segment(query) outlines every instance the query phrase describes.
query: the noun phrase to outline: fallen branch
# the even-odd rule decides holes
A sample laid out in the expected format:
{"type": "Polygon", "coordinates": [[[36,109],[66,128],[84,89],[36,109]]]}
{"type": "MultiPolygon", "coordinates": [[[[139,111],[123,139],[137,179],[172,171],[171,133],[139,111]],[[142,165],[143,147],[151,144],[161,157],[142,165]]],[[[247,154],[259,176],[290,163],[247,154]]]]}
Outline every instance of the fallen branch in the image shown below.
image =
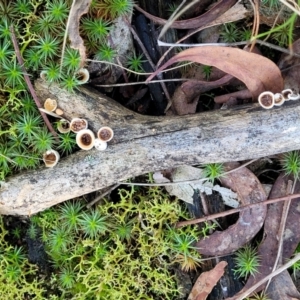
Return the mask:
{"type": "Polygon", "coordinates": [[[194,115],[171,117],[156,117],[140,115],[128,110],[112,100],[90,89],[83,88],[77,93],[71,94],[55,85],[48,86],[41,81],[36,81],[36,90],[41,102],[47,98],[56,99],[66,118],[81,117],[87,118],[91,129],[95,131],[101,126],[108,125],[114,129],[115,137],[106,151],[100,152],[93,150],[87,152],[81,151],[61,160],[55,168],[49,169],[42,167],[38,170],[21,173],[10,178],[0,187],[0,213],[14,215],[28,215],[36,213],[63,201],[77,197],[109,186],[134,176],[140,175],[148,172],[186,164],[190,165],[217,162],[239,161],[267,156],[298,149],[300,144],[300,107],[296,101],[290,102],[279,108],[271,110],[264,110],[256,105],[251,105],[228,110],[219,110],[194,115]]]}

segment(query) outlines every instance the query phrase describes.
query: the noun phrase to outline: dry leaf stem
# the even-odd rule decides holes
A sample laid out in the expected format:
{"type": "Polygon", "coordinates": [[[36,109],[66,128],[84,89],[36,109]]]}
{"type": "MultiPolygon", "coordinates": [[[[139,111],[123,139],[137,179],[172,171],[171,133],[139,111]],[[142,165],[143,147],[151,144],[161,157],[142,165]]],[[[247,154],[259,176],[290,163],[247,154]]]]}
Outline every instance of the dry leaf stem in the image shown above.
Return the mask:
{"type": "MultiPolygon", "coordinates": [[[[283,205],[281,220],[278,232],[278,247],[277,254],[272,271],[273,272],[275,271],[278,265],[282,263],[282,250],[284,235],[285,228],[291,202],[291,198],[289,197],[284,203],[284,207],[283,205]]],[[[287,196],[293,194],[297,180],[295,180],[293,184],[289,179],[287,186],[286,192],[287,196]]],[[[267,290],[269,285],[271,281],[271,279],[269,279],[266,286],[265,290],[267,290]]]]}

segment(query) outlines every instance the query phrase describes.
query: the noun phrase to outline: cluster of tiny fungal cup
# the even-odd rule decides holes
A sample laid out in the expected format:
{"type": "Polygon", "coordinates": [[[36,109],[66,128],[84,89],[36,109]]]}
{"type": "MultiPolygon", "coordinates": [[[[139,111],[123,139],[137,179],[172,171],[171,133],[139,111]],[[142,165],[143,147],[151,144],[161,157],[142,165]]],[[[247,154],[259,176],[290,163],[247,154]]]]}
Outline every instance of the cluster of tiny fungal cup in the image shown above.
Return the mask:
{"type": "MultiPolygon", "coordinates": [[[[113,130],[109,127],[105,126],[100,128],[97,133],[96,137],[92,130],[88,129],[88,120],[81,118],[73,118],[70,122],[62,118],[58,123],[57,129],[61,133],[66,133],[70,131],[76,133],[76,142],[79,147],[84,150],[91,150],[94,146],[97,150],[102,151],[106,150],[107,146],[107,142],[111,141],[114,135],[113,130]]],[[[47,168],[48,167],[54,167],[60,159],[60,155],[56,150],[50,149],[43,154],[43,160],[47,168]]],[[[62,116],[63,112],[61,109],[57,108],[57,104],[56,100],[48,98],[44,103],[44,107],[48,114],[55,116],[62,116]]]]}
{"type": "Polygon", "coordinates": [[[87,120],[78,118],[75,118],[71,120],[70,125],[70,130],[75,133],[76,133],[76,142],[81,149],[85,150],[89,150],[93,148],[94,146],[97,150],[101,151],[105,150],[107,147],[107,142],[111,141],[114,135],[113,130],[109,127],[105,126],[100,128],[97,133],[97,134],[96,138],[94,134],[90,129],[87,128],[88,124],[87,120]]]}
{"type": "Polygon", "coordinates": [[[300,98],[300,94],[296,93],[295,93],[290,89],[286,89],[279,93],[275,93],[275,94],[269,91],[266,91],[260,94],[258,98],[258,101],[261,106],[266,109],[270,109],[274,107],[275,106],[280,106],[286,101],[295,100],[299,100],[300,98]]]}

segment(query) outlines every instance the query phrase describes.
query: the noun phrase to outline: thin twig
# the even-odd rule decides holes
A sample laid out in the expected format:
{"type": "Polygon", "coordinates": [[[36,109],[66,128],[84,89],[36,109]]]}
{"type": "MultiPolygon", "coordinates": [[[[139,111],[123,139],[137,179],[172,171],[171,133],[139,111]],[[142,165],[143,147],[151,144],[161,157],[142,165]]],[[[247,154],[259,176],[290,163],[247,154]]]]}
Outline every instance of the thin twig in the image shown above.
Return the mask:
{"type": "Polygon", "coordinates": [[[179,8],[174,12],[166,23],[163,27],[158,38],[159,39],[163,37],[166,32],[170,27],[175,20],[177,19],[185,12],[198,2],[200,2],[200,0],[195,0],[190,3],[189,3],[186,5],[184,7],[181,11],[177,13],[177,12],[183,5],[186,1],[184,0],[181,4],[179,8]]]}
{"type": "MultiPolygon", "coordinates": [[[[19,64],[22,70],[25,81],[32,96],[38,108],[42,108],[42,106],[36,94],[32,84],[27,73],[20,51],[17,40],[15,34],[13,25],[11,25],[10,28],[11,37],[16,55],[19,64]]],[[[56,139],[58,140],[58,136],[57,134],[54,130],[47,116],[44,112],[40,111],[45,123],[49,130],[56,139]]]]}
{"type": "Polygon", "coordinates": [[[280,15],[282,12],[284,7],[283,5],[280,9],[280,10],[277,15],[273,23],[271,29],[270,27],[269,33],[265,38],[263,41],[267,41],[268,39],[271,35],[272,30],[274,29],[276,25],[280,15]]]}
{"type": "MultiPolygon", "coordinates": [[[[197,179],[182,181],[171,182],[153,183],[145,183],[127,182],[117,182],[120,184],[134,186],[134,185],[139,186],[170,186],[180,184],[186,184],[198,182],[202,182],[211,179],[209,178],[199,178],[201,179],[197,179]]],[[[221,176],[218,177],[223,177],[240,169],[256,161],[258,159],[253,159],[243,164],[238,167],[231,170],[225,172],[219,175],[221,176]]]]}
{"type": "Polygon", "coordinates": [[[165,82],[173,82],[190,81],[194,81],[193,79],[185,78],[180,78],[176,79],[168,79],[156,80],[152,80],[149,82],[144,81],[138,82],[123,83],[117,84],[95,84],[95,86],[102,87],[118,87],[132,85],[150,84],[154,83],[165,82]]]}
{"type": "Polygon", "coordinates": [[[120,67],[121,65],[121,70],[125,83],[129,84],[127,83],[129,83],[128,77],[125,71],[124,70],[123,66],[119,58],[120,57],[117,57],[117,61],[119,65],[120,67]]]}
{"type": "MultiPolygon", "coordinates": [[[[87,62],[93,62],[106,64],[118,67],[122,69],[127,71],[127,72],[135,74],[139,76],[141,75],[148,76],[153,74],[153,72],[148,72],[150,73],[144,72],[136,72],[132,70],[121,65],[121,64],[119,65],[115,63],[111,62],[98,60],[92,59],[86,59],[87,62]]],[[[179,66],[177,66],[170,68],[164,70],[164,72],[170,71],[184,67],[192,64],[192,62],[188,62],[188,63],[183,64],[179,66]]]]}
{"type": "MultiPolygon", "coordinates": [[[[279,263],[282,264],[282,261],[278,261],[283,258],[282,257],[282,250],[284,234],[286,223],[287,217],[288,215],[291,202],[291,198],[288,199],[288,200],[284,202],[284,207],[283,205],[281,220],[279,228],[277,235],[278,241],[278,246],[277,255],[273,266],[272,273],[276,270],[279,263]]],[[[297,180],[295,180],[293,184],[292,181],[289,180],[287,185],[286,194],[289,195],[294,193],[295,187],[297,180]]],[[[271,278],[267,283],[266,288],[265,286],[265,290],[266,292],[271,281],[271,278]]]]}
{"type": "MultiPolygon", "coordinates": [[[[251,36],[257,36],[259,29],[259,21],[260,23],[259,14],[259,4],[258,0],[253,0],[255,1],[250,0],[251,5],[252,5],[254,16],[253,26],[251,36]]],[[[250,51],[251,53],[256,43],[256,39],[253,39],[251,42],[251,43],[250,51]]]]}
{"type": "MultiPolygon", "coordinates": [[[[183,44],[178,44],[161,42],[157,43],[161,46],[180,47],[203,47],[210,46],[221,47],[219,46],[226,47],[231,47],[244,45],[249,44],[249,41],[239,41],[241,42],[227,43],[207,43],[183,44]]],[[[265,46],[290,55],[293,56],[300,58],[300,54],[296,53],[291,53],[291,51],[282,47],[274,45],[274,44],[266,42],[262,40],[257,39],[256,42],[257,43],[261,45],[265,46]]]]}
{"type": "Polygon", "coordinates": [[[219,213],[214,214],[209,216],[199,218],[185,221],[179,222],[176,224],[176,228],[179,228],[185,226],[192,225],[222,217],[236,213],[240,212],[243,210],[261,205],[265,205],[279,202],[291,199],[299,198],[300,197],[300,193],[296,194],[285,196],[278,198],[266,200],[262,202],[250,204],[233,209],[219,213]]]}
{"type": "Polygon", "coordinates": [[[300,16],[300,9],[298,5],[294,2],[291,3],[294,5],[291,5],[288,1],[282,0],[278,0],[292,10],[294,12],[300,16]]]}
{"type": "MultiPolygon", "coordinates": [[[[159,60],[157,64],[157,68],[159,67],[166,56],[174,47],[179,46],[179,43],[185,40],[189,37],[200,31],[205,30],[203,29],[209,28],[214,26],[223,24],[231,22],[240,20],[242,18],[237,18],[234,20],[232,20],[232,15],[236,15],[234,14],[231,15],[231,20],[229,21],[223,20],[222,22],[221,20],[218,22],[214,21],[209,23],[206,25],[189,32],[189,33],[181,38],[174,44],[173,45],[175,46],[172,46],[167,50],[165,52],[159,60]]],[[[158,37],[158,41],[157,41],[159,46],[163,46],[164,41],[163,43],[158,37]]],[[[217,21],[220,17],[224,16],[224,14],[218,18],[217,17],[217,21]]]]}
{"type": "Polygon", "coordinates": [[[108,189],[108,190],[98,196],[92,201],[85,206],[89,209],[90,208],[99,201],[113,190],[117,188],[119,185],[120,184],[116,184],[112,186],[108,189]]]}

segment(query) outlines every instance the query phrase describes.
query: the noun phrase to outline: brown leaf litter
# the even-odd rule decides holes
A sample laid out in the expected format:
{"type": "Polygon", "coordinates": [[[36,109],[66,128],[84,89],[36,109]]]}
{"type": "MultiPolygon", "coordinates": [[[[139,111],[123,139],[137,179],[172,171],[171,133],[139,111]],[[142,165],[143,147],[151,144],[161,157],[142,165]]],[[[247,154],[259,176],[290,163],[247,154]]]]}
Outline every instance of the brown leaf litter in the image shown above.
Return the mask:
{"type": "MultiPolygon", "coordinates": [[[[199,240],[196,245],[199,251],[202,255],[213,256],[219,256],[233,253],[234,252],[253,239],[263,225],[266,213],[266,205],[262,205],[257,207],[245,209],[240,213],[238,221],[227,229],[221,232],[217,231],[211,235],[204,239],[199,240]]],[[[250,170],[245,167],[243,167],[221,178],[222,185],[231,189],[237,193],[242,202],[242,206],[253,203],[262,202],[267,198],[264,190],[261,184],[255,175],[250,170]]],[[[238,167],[240,163],[234,162],[224,164],[226,171],[228,171],[238,167]]]]}
{"type": "Polygon", "coordinates": [[[223,71],[241,80],[251,92],[253,99],[257,99],[260,93],[266,91],[270,91],[274,93],[281,92],[283,88],[283,80],[279,68],[269,59],[263,56],[236,48],[207,46],[197,47],[185,50],[174,56],[158,69],[150,76],[148,77],[147,82],[148,82],[170,65],[176,63],[183,61],[190,61],[200,63],[206,65],[214,66],[223,71]]]}
{"type": "Polygon", "coordinates": [[[224,270],[228,263],[224,261],[220,261],[211,271],[201,273],[194,285],[190,294],[187,300],[205,300],[219,280],[223,275],[224,274],[224,270]]]}
{"type": "MultiPolygon", "coordinates": [[[[249,288],[272,272],[278,249],[278,234],[284,202],[277,202],[279,203],[274,203],[268,206],[266,218],[264,226],[264,240],[258,245],[258,254],[260,258],[261,264],[258,268],[258,273],[254,276],[250,276],[244,287],[239,294],[242,293],[249,288]]],[[[282,258],[283,264],[291,257],[300,241],[299,218],[300,220],[300,198],[292,200],[285,226],[283,245],[282,258]]],[[[279,198],[285,196],[288,183],[288,177],[281,174],[277,179],[272,189],[269,199],[279,198]]],[[[277,281],[275,283],[271,283],[268,290],[268,294],[274,293],[274,289],[278,291],[278,286],[281,283],[277,281]]],[[[283,283],[289,281],[286,276],[291,277],[288,273],[282,278],[282,286],[280,289],[285,290],[283,283]]],[[[295,194],[300,191],[299,181],[295,189],[295,194]]],[[[291,283],[289,284],[290,288],[287,289],[286,293],[292,291],[291,283]]],[[[271,298],[272,299],[289,299],[287,293],[285,298],[271,298]]],[[[257,291],[257,292],[263,289],[266,285],[262,285],[257,291]]]]}
{"type": "MultiPolygon", "coordinates": [[[[213,6],[213,7],[203,14],[197,17],[191,19],[185,20],[175,21],[170,24],[170,28],[183,29],[190,29],[202,27],[218,18],[220,16],[236,3],[236,0],[221,0],[213,6]]],[[[167,24],[168,21],[164,19],[154,16],[145,11],[138,6],[136,4],[135,8],[141,12],[148,18],[157,24],[163,25],[167,24]]]]}

